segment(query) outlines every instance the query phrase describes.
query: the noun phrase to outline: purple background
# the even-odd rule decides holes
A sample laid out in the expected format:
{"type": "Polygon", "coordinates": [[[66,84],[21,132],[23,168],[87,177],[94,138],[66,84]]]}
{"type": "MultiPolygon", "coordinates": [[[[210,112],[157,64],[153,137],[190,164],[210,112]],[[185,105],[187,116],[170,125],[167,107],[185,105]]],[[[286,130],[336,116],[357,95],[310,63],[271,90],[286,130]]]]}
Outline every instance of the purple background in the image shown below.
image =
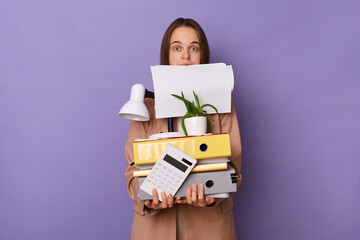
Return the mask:
{"type": "Polygon", "coordinates": [[[332,0],[320,1],[289,0],[227,1],[211,0],[199,2],[187,1],[107,1],[84,0],[62,1],[0,1],[0,236],[0,240],[129,239],[133,213],[124,178],[125,162],[123,153],[129,122],[117,116],[118,110],[129,97],[130,87],[135,83],[141,83],[152,90],[152,80],[149,66],[158,64],[161,38],[168,25],[179,16],[195,18],[202,26],[208,36],[213,62],[223,62],[233,65],[235,77],[234,101],[237,109],[243,145],[243,183],[235,197],[235,222],[239,239],[254,240],[270,239],[317,240],[339,239],[344,240],[360,239],[360,160],[360,106],[360,67],[359,1],[332,0]]]}

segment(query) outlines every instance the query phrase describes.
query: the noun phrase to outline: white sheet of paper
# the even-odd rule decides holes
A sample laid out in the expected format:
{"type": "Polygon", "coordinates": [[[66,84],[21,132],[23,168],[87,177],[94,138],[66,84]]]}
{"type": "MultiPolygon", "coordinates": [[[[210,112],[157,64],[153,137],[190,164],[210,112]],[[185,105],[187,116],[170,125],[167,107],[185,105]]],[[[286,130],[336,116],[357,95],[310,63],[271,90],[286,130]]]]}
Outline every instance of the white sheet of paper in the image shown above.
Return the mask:
{"type": "MultiPolygon", "coordinates": [[[[186,66],[176,66],[164,65],[152,66],[151,69],[155,94],[155,100],[156,118],[180,117],[186,113],[186,109],[184,103],[180,100],[170,95],[173,94],[181,95],[181,91],[183,91],[185,98],[190,101],[194,100],[193,91],[198,95],[200,104],[212,104],[218,109],[219,113],[227,113],[231,112],[231,95],[234,85],[234,77],[232,67],[233,66],[222,63],[217,63],[213,64],[205,64],[186,66]]],[[[206,107],[205,110],[210,114],[215,112],[212,108],[206,107]]]]}

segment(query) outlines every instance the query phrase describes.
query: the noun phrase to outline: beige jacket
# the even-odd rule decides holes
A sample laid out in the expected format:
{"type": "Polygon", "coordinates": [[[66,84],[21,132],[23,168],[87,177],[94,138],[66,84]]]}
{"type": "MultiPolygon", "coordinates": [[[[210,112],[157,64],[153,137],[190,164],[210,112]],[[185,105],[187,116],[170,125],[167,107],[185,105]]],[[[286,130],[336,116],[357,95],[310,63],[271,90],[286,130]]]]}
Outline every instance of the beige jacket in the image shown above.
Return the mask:
{"type": "MultiPolygon", "coordinates": [[[[150,121],[146,122],[132,121],[130,127],[128,138],[126,144],[125,151],[127,166],[125,174],[129,196],[135,201],[133,208],[135,210],[132,228],[131,239],[136,240],[150,239],[161,240],[175,240],[177,235],[180,236],[177,232],[180,223],[181,229],[185,229],[181,233],[183,239],[195,239],[199,240],[204,239],[209,240],[225,239],[227,240],[236,239],[236,236],[232,212],[233,202],[232,198],[224,199],[216,199],[216,204],[212,207],[196,207],[188,205],[179,205],[175,204],[173,208],[158,210],[145,210],[144,205],[145,201],[139,200],[137,196],[138,192],[138,179],[132,176],[133,172],[137,170],[136,166],[129,166],[133,161],[133,151],[132,144],[135,138],[144,139],[155,133],[164,132],[168,132],[168,126],[167,119],[155,119],[154,99],[146,99],[145,102],[149,111],[150,117],[150,121]],[[181,214],[182,222],[176,222],[181,214]]],[[[212,133],[230,133],[230,138],[232,155],[231,163],[240,177],[241,155],[241,142],[237,118],[234,106],[232,103],[232,112],[227,114],[215,114],[211,116],[215,121],[211,121],[212,133]]]]}

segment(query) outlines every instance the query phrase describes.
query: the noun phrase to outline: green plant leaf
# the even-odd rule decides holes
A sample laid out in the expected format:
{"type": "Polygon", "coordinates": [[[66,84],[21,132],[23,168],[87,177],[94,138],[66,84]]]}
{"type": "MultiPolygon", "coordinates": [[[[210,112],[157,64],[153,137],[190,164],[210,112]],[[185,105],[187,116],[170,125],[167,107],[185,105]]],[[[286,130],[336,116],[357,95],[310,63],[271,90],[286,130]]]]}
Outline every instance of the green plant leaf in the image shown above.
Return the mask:
{"type": "Polygon", "coordinates": [[[214,119],[212,117],[208,116],[206,116],[209,120],[214,121],[214,119]]]}
{"type": "Polygon", "coordinates": [[[210,104],[205,104],[201,106],[201,110],[202,109],[205,107],[209,107],[213,108],[216,112],[217,114],[218,112],[217,108],[210,104]]]}
{"type": "Polygon", "coordinates": [[[193,107],[191,106],[191,102],[186,99],[185,98],[183,93],[181,90],[181,96],[175,95],[177,94],[172,94],[172,96],[176,97],[182,101],[184,102],[187,112],[191,113],[192,111],[193,113],[193,107]]]}
{"type": "Polygon", "coordinates": [[[184,122],[185,118],[188,117],[188,114],[186,114],[182,117],[181,121],[181,125],[184,132],[186,136],[188,136],[184,122]]]}
{"type": "Polygon", "coordinates": [[[193,110],[192,109],[191,103],[189,101],[185,101],[185,105],[187,110],[187,113],[191,114],[193,110]]]}
{"type": "Polygon", "coordinates": [[[173,96],[182,100],[182,98],[176,94],[171,94],[171,96],[173,96]]]}
{"type": "Polygon", "coordinates": [[[196,103],[196,106],[198,110],[199,114],[199,116],[205,116],[202,112],[202,110],[198,97],[194,91],[193,92],[196,103]]]}
{"type": "Polygon", "coordinates": [[[211,125],[209,119],[213,120],[211,117],[207,116],[206,115],[207,119],[207,131],[208,133],[212,133],[211,125]]]}
{"type": "Polygon", "coordinates": [[[195,105],[194,101],[192,101],[193,113],[194,111],[194,116],[201,116],[201,111],[199,111],[199,110],[195,105]]]}
{"type": "Polygon", "coordinates": [[[196,106],[199,107],[200,105],[198,97],[195,93],[193,90],[193,93],[196,104],[196,106]]]}
{"type": "Polygon", "coordinates": [[[184,132],[186,136],[188,135],[185,127],[185,123],[184,122],[185,118],[199,116],[206,116],[207,118],[207,124],[208,132],[212,133],[211,132],[211,129],[210,120],[214,121],[214,119],[209,116],[207,116],[207,111],[202,108],[206,107],[210,107],[213,108],[218,114],[218,110],[213,105],[209,104],[200,105],[199,99],[195,92],[193,91],[195,101],[196,102],[187,100],[184,96],[183,91],[181,91],[181,96],[174,94],[170,94],[173,96],[184,102],[187,111],[185,115],[182,117],[181,121],[181,125],[184,132]]]}

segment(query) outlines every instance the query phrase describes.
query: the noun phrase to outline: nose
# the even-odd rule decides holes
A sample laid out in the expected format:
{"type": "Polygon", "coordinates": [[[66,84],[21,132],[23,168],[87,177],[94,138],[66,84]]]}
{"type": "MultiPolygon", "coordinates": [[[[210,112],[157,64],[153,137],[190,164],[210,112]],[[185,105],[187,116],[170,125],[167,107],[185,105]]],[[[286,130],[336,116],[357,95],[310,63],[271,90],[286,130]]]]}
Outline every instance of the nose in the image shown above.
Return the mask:
{"type": "Polygon", "coordinates": [[[183,59],[190,59],[190,55],[188,50],[185,50],[182,56],[183,59]]]}

